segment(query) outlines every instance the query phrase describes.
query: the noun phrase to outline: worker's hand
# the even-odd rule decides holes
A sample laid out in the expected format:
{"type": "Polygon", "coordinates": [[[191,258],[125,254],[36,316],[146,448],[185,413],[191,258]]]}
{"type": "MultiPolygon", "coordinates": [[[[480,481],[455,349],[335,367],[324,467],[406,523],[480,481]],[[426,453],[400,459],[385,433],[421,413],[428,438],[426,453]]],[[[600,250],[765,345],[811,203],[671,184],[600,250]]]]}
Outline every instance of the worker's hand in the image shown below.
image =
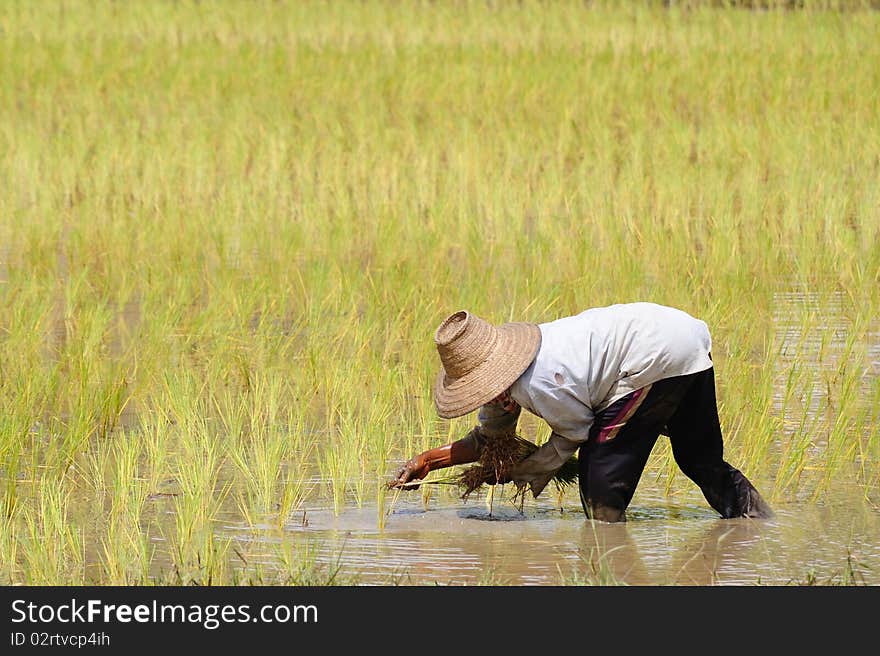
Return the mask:
{"type": "MultiPolygon", "coordinates": [[[[509,475],[509,480],[513,482],[519,492],[522,492],[526,485],[530,487],[535,498],[540,494],[549,478],[542,482],[536,480],[534,476],[524,472],[525,467],[521,462],[511,468],[509,475]]],[[[552,473],[548,476],[552,477],[552,473]]]]}
{"type": "Polygon", "coordinates": [[[429,463],[423,453],[408,460],[398,471],[395,475],[395,479],[393,482],[393,487],[405,487],[408,489],[417,489],[419,485],[408,485],[411,481],[423,479],[430,471],[429,463]]]}
{"type": "Polygon", "coordinates": [[[527,477],[522,472],[522,461],[509,468],[506,482],[514,482],[518,488],[527,483],[524,479],[527,477]]]}

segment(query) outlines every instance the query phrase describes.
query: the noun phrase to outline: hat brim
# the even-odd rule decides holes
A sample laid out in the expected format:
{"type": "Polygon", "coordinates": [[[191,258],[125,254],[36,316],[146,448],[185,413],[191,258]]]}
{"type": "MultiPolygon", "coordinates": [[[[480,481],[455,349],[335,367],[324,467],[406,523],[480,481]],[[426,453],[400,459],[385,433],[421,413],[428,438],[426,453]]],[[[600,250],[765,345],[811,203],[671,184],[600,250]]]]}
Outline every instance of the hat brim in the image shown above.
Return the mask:
{"type": "Polygon", "coordinates": [[[435,383],[434,390],[435,407],[440,417],[449,419],[465,415],[485,404],[509,388],[530,365],[539,350],[541,339],[541,332],[537,324],[521,322],[502,324],[497,327],[497,340],[485,361],[462,377],[455,379],[449,378],[442,368],[435,383]]]}

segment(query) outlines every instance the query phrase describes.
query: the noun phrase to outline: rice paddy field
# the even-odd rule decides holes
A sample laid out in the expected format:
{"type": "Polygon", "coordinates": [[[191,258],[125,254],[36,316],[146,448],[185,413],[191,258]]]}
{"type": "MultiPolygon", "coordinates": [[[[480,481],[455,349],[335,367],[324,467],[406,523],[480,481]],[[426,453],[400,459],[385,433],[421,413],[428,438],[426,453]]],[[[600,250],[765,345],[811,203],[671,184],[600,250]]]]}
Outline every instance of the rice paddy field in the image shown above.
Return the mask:
{"type": "MultiPolygon", "coordinates": [[[[507,2],[9,2],[0,3],[0,584],[586,584],[880,583],[880,27],[880,14],[852,2],[752,9],[696,3],[507,2]],[[659,439],[623,525],[585,521],[574,489],[513,505],[510,484],[462,502],[456,489],[436,484],[401,493],[384,486],[409,455],[461,437],[477,419],[440,420],[430,393],[439,363],[431,336],[441,318],[461,308],[493,321],[548,321],[592,307],[641,299],[680,307],[710,324],[726,459],[746,473],[778,513],[773,521],[720,520],[674,463],[666,438],[659,439]]],[[[539,443],[550,434],[542,421],[524,415],[519,433],[539,443]]]]}

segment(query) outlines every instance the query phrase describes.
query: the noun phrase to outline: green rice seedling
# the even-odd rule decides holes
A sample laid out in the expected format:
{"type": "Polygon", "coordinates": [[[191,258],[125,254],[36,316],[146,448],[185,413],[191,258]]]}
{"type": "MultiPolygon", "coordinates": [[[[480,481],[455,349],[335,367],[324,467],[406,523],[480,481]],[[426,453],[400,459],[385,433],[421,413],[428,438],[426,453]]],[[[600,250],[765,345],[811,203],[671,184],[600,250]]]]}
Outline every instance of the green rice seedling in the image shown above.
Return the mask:
{"type": "Polygon", "coordinates": [[[31,585],[56,585],[62,581],[81,585],[84,581],[84,546],[78,525],[70,521],[70,491],[63,479],[47,476],[38,481],[36,488],[37,504],[24,509],[22,515],[23,528],[19,534],[21,538],[22,582],[31,585]]]}
{"type": "Polygon", "coordinates": [[[319,465],[321,476],[330,490],[334,514],[340,514],[345,505],[345,496],[347,483],[352,477],[354,473],[350,457],[343,453],[341,446],[324,446],[319,455],[319,465]]]}
{"type": "MultiPolygon", "coordinates": [[[[430,508],[431,501],[434,497],[437,490],[434,485],[422,485],[420,488],[420,495],[423,509],[426,511],[430,508]]],[[[491,487],[490,492],[491,494],[491,487]]]]}
{"type": "Polygon", "coordinates": [[[19,470],[19,458],[15,455],[9,455],[3,461],[4,476],[0,481],[2,484],[2,497],[0,497],[0,516],[7,518],[11,518],[16,512],[19,500],[18,484],[19,470]]]}
{"type": "Polygon", "coordinates": [[[141,471],[143,446],[140,433],[135,432],[124,432],[114,437],[112,444],[112,454],[107,492],[110,502],[110,511],[106,523],[106,531],[101,538],[101,550],[102,578],[116,585],[131,585],[146,582],[148,578],[150,556],[147,537],[141,529],[142,512],[149,492],[149,479],[143,476],[141,471]]]}
{"type": "Polygon", "coordinates": [[[170,442],[172,438],[172,430],[167,420],[163,417],[154,414],[151,418],[147,419],[139,436],[143,441],[143,445],[145,465],[146,487],[152,493],[157,492],[164,481],[168,480],[171,457],[169,450],[170,442]]]}
{"type": "MultiPolygon", "coordinates": [[[[773,446],[783,430],[783,423],[775,407],[775,385],[778,375],[776,369],[757,367],[745,361],[739,371],[735,371],[729,360],[723,371],[731,378],[726,390],[737,389],[743,390],[735,396],[728,391],[719,403],[719,413],[725,438],[725,448],[731,462],[736,462],[736,466],[744,471],[758,471],[766,468],[766,464],[773,456],[773,446]]],[[[790,397],[781,402],[783,410],[790,397]]]]}
{"type": "Polygon", "coordinates": [[[291,456],[285,464],[280,481],[280,490],[275,517],[276,527],[280,529],[290,516],[302,508],[313,487],[308,478],[308,464],[314,451],[314,444],[310,443],[298,449],[294,449],[291,456]]]}
{"type": "Polygon", "coordinates": [[[474,584],[478,586],[507,586],[511,585],[510,578],[487,562],[480,570],[474,584]]]}
{"type": "Polygon", "coordinates": [[[105,440],[92,442],[87,449],[83,451],[77,463],[76,470],[80,483],[88,487],[96,497],[102,497],[107,493],[108,485],[108,473],[111,469],[113,454],[113,442],[105,440]]]}
{"type": "Polygon", "coordinates": [[[217,535],[205,524],[195,530],[184,521],[184,532],[181,534],[181,524],[178,524],[178,537],[185,535],[185,539],[171,543],[172,569],[166,576],[164,582],[179,585],[225,585],[231,578],[229,555],[231,540],[217,535]]]}
{"type": "Polygon", "coordinates": [[[143,504],[148,494],[148,481],[141,473],[143,446],[140,433],[134,432],[123,432],[116,436],[113,442],[113,468],[110,487],[111,514],[131,516],[136,522],[139,518],[143,504]]]}
{"type": "Polygon", "coordinates": [[[388,470],[388,455],[392,448],[392,444],[395,424],[390,421],[392,412],[391,406],[377,400],[370,410],[365,423],[361,428],[365,445],[365,451],[363,455],[366,467],[373,471],[372,477],[365,472],[364,478],[370,481],[371,485],[375,486],[376,498],[377,526],[379,530],[384,530],[387,516],[386,505],[388,470]]]}
{"type": "Polygon", "coordinates": [[[578,558],[580,567],[572,566],[569,573],[564,572],[561,566],[557,566],[560,585],[585,586],[613,586],[626,585],[625,581],[619,579],[611,565],[610,561],[611,555],[616,548],[604,551],[594,547],[586,553],[581,553],[578,558]]]}
{"type": "Polygon", "coordinates": [[[318,554],[325,552],[312,542],[298,543],[285,539],[273,545],[276,559],[280,564],[276,576],[278,581],[284,585],[350,585],[357,582],[343,571],[342,559],[343,549],[338,550],[334,559],[329,560],[325,563],[318,560],[318,554]]]}
{"type": "MultiPolygon", "coordinates": [[[[220,468],[225,454],[222,446],[213,438],[203,434],[201,437],[181,437],[182,452],[177,457],[174,479],[181,492],[181,496],[200,506],[214,505],[219,489],[225,486],[220,482],[220,468]]],[[[202,430],[207,430],[203,425],[202,430]]]]}
{"type": "Polygon", "coordinates": [[[0,517],[0,581],[4,585],[13,585],[19,579],[18,566],[18,557],[19,541],[17,533],[18,521],[13,515],[4,513],[0,517]]]}
{"type": "Polygon", "coordinates": [[[878,491],[880,491],[880,376],[873,380],[873,392],[868,397],[865,415],[867,425],[871,427],[864,439],[859,441],[860,452],[857,460],[858,479],[864,490],[866,498],[875,499],[878,491]]]}
{"type": "Polygon", "coordinates": [[[229,547],[229,540],[218,537],[215,533],[215,523],[222,501],[229,492],[229,488],[224,488],[216,498],[191,498],[184,492],[174,498],[174,515],[173,532],[163,529],[168,542],[174,571],[174,580],[182,584],[199,583],[210,584],[210,582],[221,584],[226,573],[225,555],[229,547]]]}
{"type": "Polygon", "coordinates": [[[241,521],[255,532],[259,531],[265,525],[264,521],[265,515],[258,515],[246,493],[239,491],[234,496],[237,511],[241,521]]]}
{"type": "Polygon", "coordinates": [[[278,438],[285,446],[277,484],[275,512],[275,526],[280,529],[291,514],[298,511],[304,504],[312,489],[311,475],[314,457],[317,447],[315,437],[307,424],[305,412],[292,397],[292,391],[288,387],[283,395],[289,399],[287,406],[280,413],[279,433],[278,438]]]}
{"type": "Polygon", "coordinates": [[[386,500],[388,488],[385,482],[386,480],[384,476],[377,476],[375,484],[376,488],[376,501],[377,523],[377,528],[381,531],[385,529],[387,517],[390,511],[386,509],[386,500]]]}
{"type": "Polygon", "coordinates": [[[824,463],[816,468],[821,474],[814,493],[814,498],[829,491],[840,478],[850,476],[845,470],[849,470],[855,462],[860,443],[863,439],[859,427],[868,425],[866,421],[868,412],[865,406],[860,401],[864,363],[862,354],[856,352],[862,350],[862,345],[850,336],[845,345],[836,369],[825,373],[826,401],[826,426],[827,434],[824,463]]]}
{"type": "Polygon", "coordinates": [[[311,489],[307,478],[309,461],[314,450],[314,443],[305,441],[302,436],[303,429],[294,412],[286,421],[274,427],[255,430],[246,440],[247,444],[230,450],[230,459],[239,471],[240,478],[244,480],[244,490],[240,503],[241,507],[247,506],[248,510],[243,513],[249,524],[255,524],[257,517],[273,516],[275,528],[280,529],[292,513],[302,506],[311,489]]]}
{"type": "Polygon", "coordinates": [[[110,518],[106,534],[101,538],[101,556],[102,570],[101,581],[110,585],[142,585],[150,582],[149,564],[151,556],[146,537],[135,517],[117,515],[110,518]]]}
{"type": "Polygon", "coordinates": [[[848,586],[867,585],[865,577],[865,568],[863,564],[856,561],[847,549],[846,561],[841,571],[823,575],[818,574],[815,568],[811,568],[804,574],[803,578],[789,580],[784,583],[788,585],[811,586],[848,586]]]}
{"type": "Polygon", "coordinates": [[[230,449],[230,459],[238,469],[241,477],[245,480],[245,485],[250,502],[259,513],[268,514],[274,507],[277,502],[277,496],[282,470],[282,462],[287,449],[285,442],[286,437],[284,431],[278,426],[267,427],[255,426],[246,439],[246,444],[239,448],[230,449]]]}
{"type": "MultiPolygon", "coordinates": [[[[348,486],[350,490],[354,503],[357,508],[362,508],[367,500],[374,479],[369,475],[370,465],[369,461],[362,456],[363,452],[358,450],[353,451],[347,448],[343,452],[344,456],[348,457],[351,461],[347,468],[352,473],[350,482],[348,486]]],[[[359,443],[363,441],[359,437],[355,442],[359,443]]]]}
{"type": "Polygon", "coordinates": [[[179,490],[174,498],[174,533],[167,536],[171,551],[175,574],[181,581],[216,581],[224,575],[224,566],[220,561],[228,546],[214,537],[214,522],[224,501],[231,489],[231,483],[220,481],[221,468],[227,457],[228,446],[215,428],[208,411],[209,406],[201,395],[202,386],[196,386],[193,380],[175,380],[166,378],[165,391],[178,429],[176,439],[179,450],[174,454],[173,477],[179,490]]]}

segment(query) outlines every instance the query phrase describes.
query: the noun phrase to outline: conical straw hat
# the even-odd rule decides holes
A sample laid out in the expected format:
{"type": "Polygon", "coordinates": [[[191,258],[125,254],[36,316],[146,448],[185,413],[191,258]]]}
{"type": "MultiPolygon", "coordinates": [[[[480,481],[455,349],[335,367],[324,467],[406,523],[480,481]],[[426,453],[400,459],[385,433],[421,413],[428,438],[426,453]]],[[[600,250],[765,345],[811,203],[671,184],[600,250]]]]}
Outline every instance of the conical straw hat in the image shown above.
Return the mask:
{"type": "Polygon", "coordinates": [[[464,415],[487,403],[510,387],[529,366],[537,354],[541,340],[540,329],[536,324],[521,322],[503,324],[497,327],[466,311],[459,311],[446,318],[437,329],[434,340],[442,363],[442,368],[435,384],[434,399],[438,414],[445,419],[464,415]]]}

